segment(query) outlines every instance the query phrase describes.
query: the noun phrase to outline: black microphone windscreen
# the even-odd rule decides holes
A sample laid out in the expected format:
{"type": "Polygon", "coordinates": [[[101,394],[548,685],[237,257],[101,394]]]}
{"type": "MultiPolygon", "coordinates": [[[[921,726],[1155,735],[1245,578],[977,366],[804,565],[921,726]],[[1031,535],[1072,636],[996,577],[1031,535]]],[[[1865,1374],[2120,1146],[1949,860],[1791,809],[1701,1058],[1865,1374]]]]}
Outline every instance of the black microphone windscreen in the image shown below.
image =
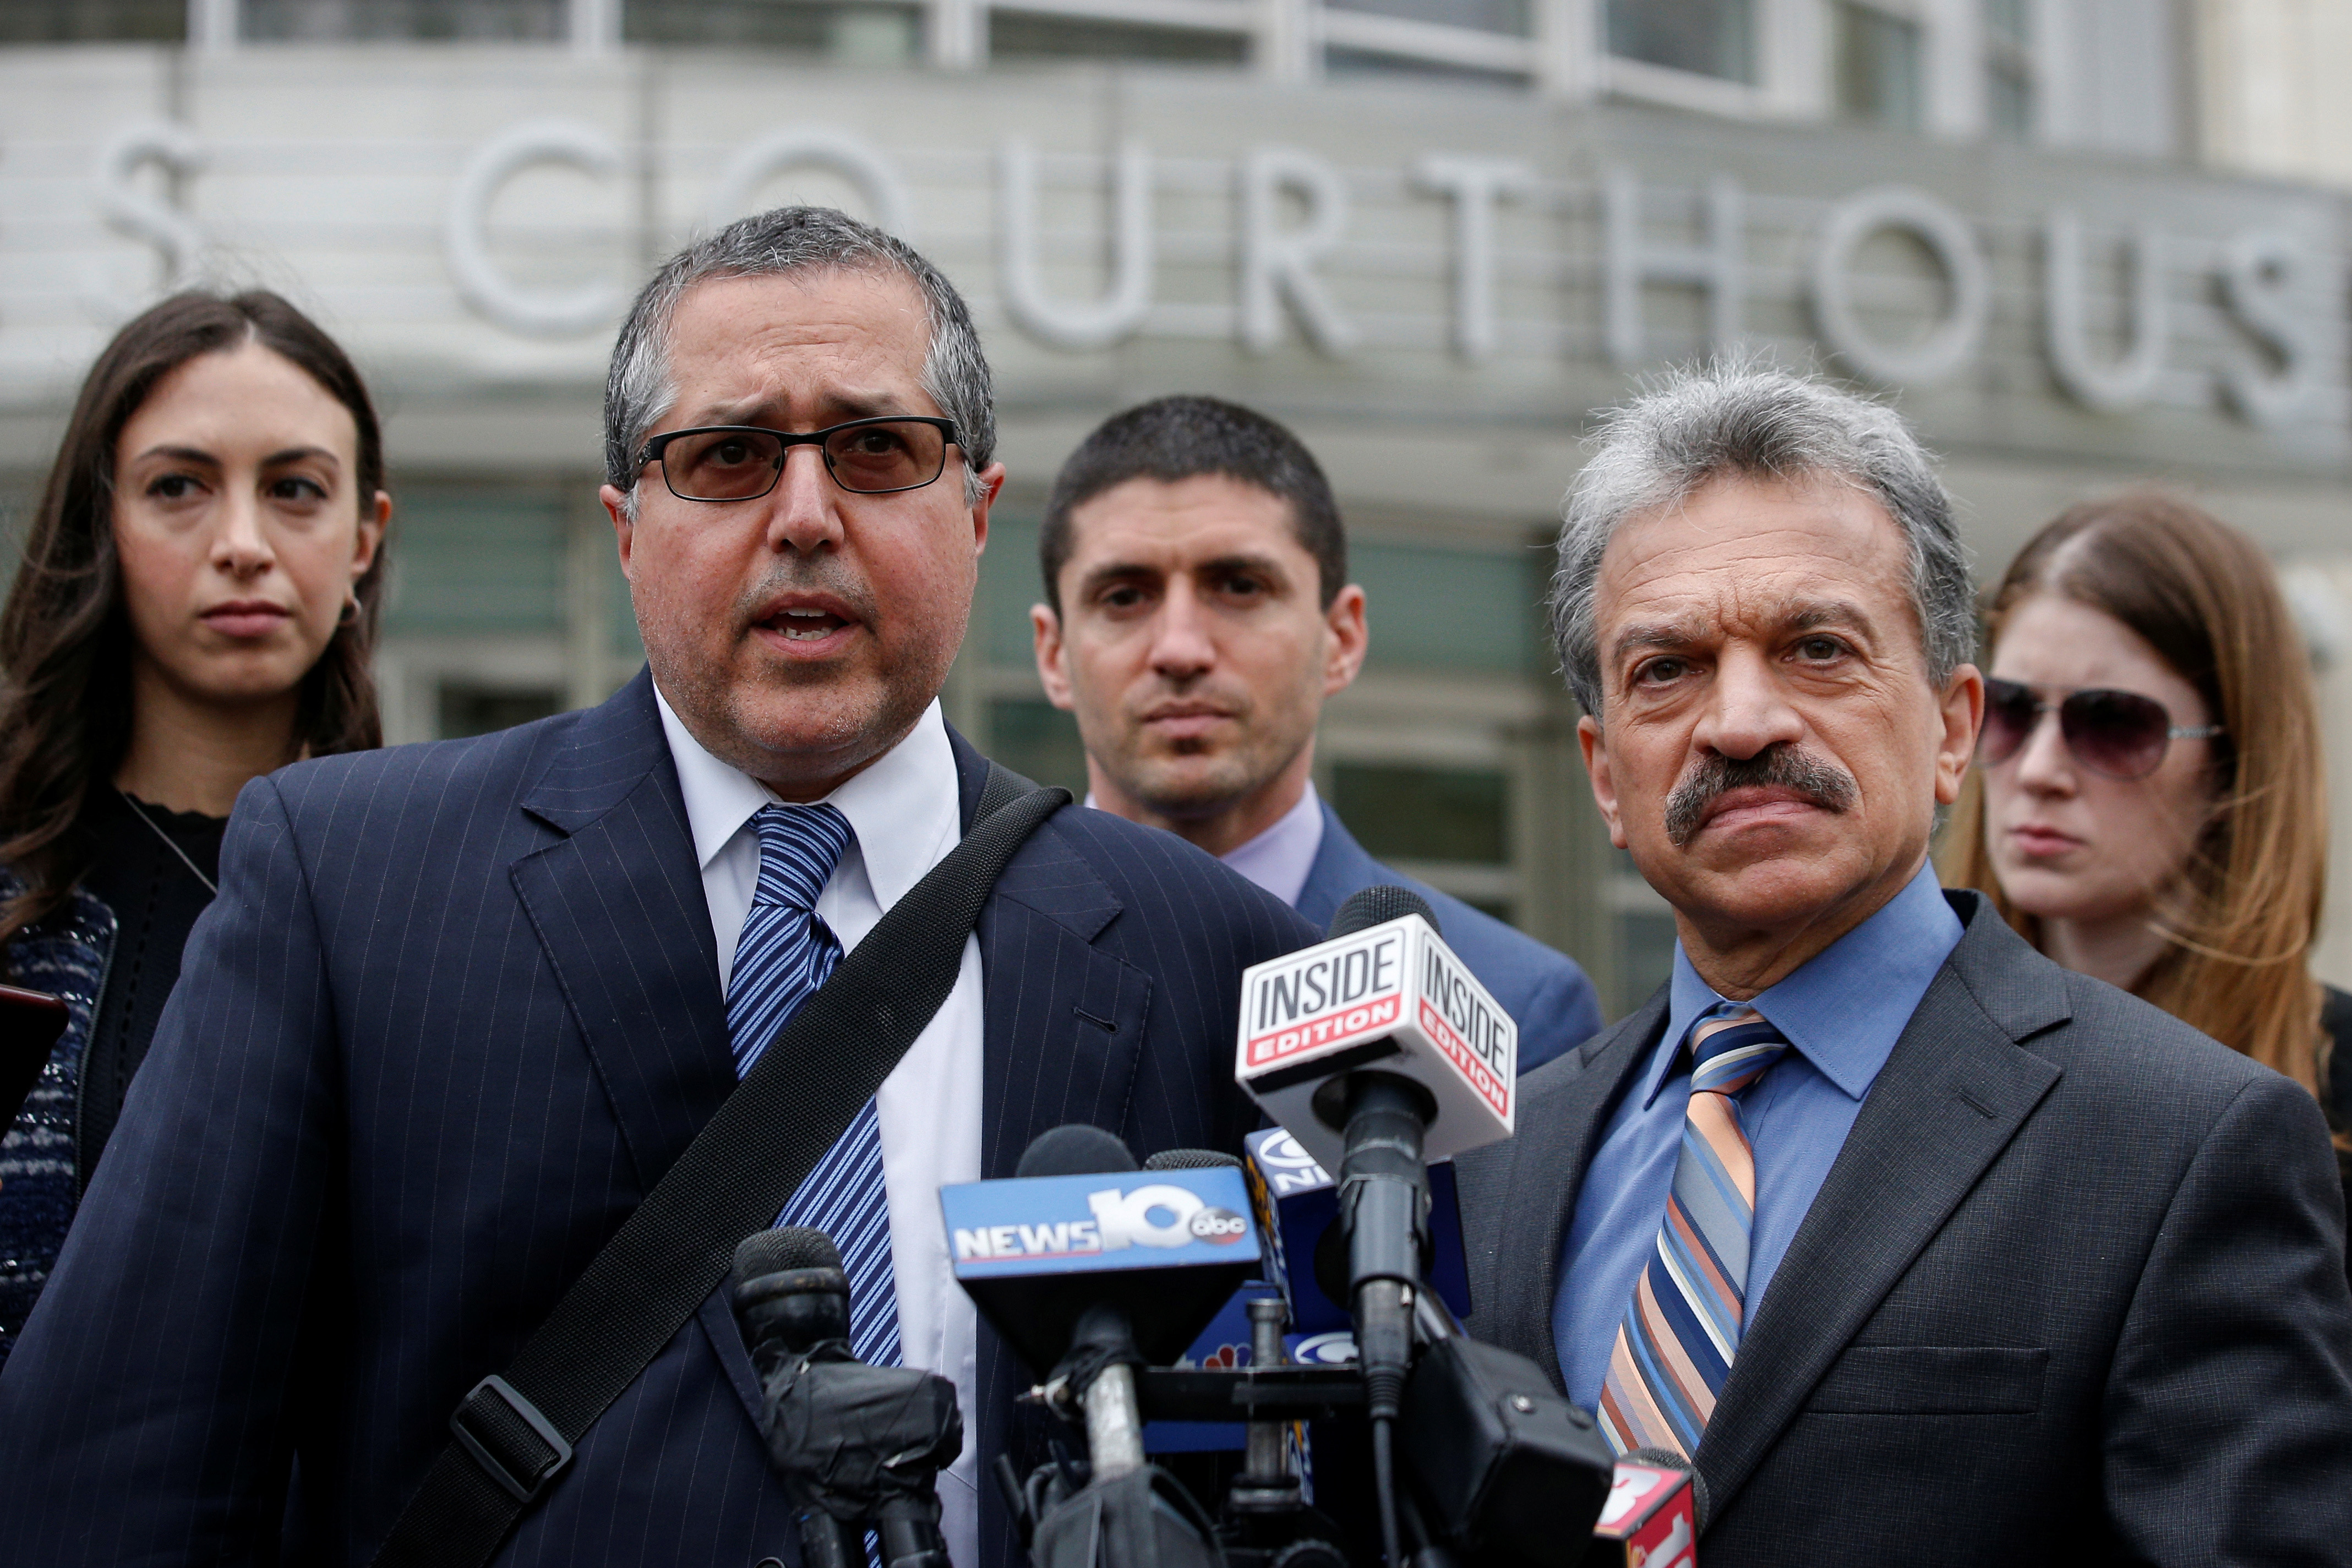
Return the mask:
{"type": "Polygon", "coordinates": [[[1690,1460],[1677,1452],[1659,1448],[1643,1448],[1628,1452],[1621,1457],[1625,1460],[1662,1469],[1677,1469],[1688,1472],[1691,1477],[1695,1528],[1704,1529],[1710,1512],[1708,1493],[1704,1479],[1690,1460]]]}
{"type": "Polygon", "coordinates": [[[1395,885],[1376,885],[1360,890],[1343,902],[1334,915],[1327,936],[1337,939],[1409,915],[1419,915],[1443,937],[1442,927],[1430,904],[1412,889],[1395,885]]]}
{"type": "Polygon", "coordinates": [[[1145,1171],[1164,1171],[1240,1166],[1242,1162],[1238,1157],[1213,1150],[1189,1148],[1177,1148],[1160,1151],[1148,1157],[1142,1166],[1145,1171]]]}
{"type": "Polygon", "coordinates": [[[1055,1127],[1037,1136],[1024,1150],[1014,1173],[1020,1178],[1130,1172],[1139,1168],[1132,1154],[1123,1141],[1105,1130],[1088,1124],[1072,1124],[1055,1127]]]}
{"type": "Polygon", "coordinates": [[[809,1268],[844,1269],[843,1260],[835,1243],[823,1230],[805,1227],[786,1227],[761,1230],[744,1238],[734,1253],[734,1271],[738,1280],[748,1281],[770,1274],[809,1268]]]}

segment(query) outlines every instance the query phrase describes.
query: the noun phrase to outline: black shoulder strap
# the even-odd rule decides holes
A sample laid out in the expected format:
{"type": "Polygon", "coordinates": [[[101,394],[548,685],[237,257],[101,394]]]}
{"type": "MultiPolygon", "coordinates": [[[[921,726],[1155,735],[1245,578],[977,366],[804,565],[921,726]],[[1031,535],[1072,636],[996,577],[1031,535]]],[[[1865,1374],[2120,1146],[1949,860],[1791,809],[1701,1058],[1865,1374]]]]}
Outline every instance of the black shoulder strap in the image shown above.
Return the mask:
{"type": "Polygon", "coordinates": [[[728,1273],[736,1244],[770,1223],[895,1067],[953,989],[965,942],[1004,866],[1038,825],[1072,798],[1061,788],[1042,789],[991,762],[971,831],[891,908],[785,1026],[746,1077],[580,1276],[505,1371],[477,1385],[451,1419],[454,1439],[436,1458],[373,1561],[377,1568],[476,1568],[490,1559],[509,1530],[570,1464],[572,1446],[668,1343],[728,1273]]]}

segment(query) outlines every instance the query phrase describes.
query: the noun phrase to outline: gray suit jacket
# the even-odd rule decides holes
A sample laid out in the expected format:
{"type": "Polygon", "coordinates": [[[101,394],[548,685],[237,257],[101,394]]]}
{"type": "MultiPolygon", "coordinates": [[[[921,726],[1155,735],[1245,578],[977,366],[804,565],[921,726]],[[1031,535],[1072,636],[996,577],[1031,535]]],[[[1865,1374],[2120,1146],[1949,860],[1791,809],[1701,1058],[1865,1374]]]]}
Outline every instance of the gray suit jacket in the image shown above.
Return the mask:
{"type": "MultiPolygon", "coordinates": [[[[2011,932],[1974,892],[1948,893],[1967,929],[1898,1041],[1749,1326],[1696,1458],[1713,1505],[1699,1553],[1708,1568],[2116,1561],[2284,1565],[2352,1562],[2352,1300],[2345,1276],[2343,1201],[2318,1105],[2296,1086],[2114,988],[2060,969],[2011,932]]],[[[1582,1179],[1613,1103],[1664,1025],[1664,991],[1619,1026],[1522,1082],[1517,1138],[1458,1161],[1477,1333],[1559,1372],[1550,1324],[1562,1250],[1582,1179]]]]}

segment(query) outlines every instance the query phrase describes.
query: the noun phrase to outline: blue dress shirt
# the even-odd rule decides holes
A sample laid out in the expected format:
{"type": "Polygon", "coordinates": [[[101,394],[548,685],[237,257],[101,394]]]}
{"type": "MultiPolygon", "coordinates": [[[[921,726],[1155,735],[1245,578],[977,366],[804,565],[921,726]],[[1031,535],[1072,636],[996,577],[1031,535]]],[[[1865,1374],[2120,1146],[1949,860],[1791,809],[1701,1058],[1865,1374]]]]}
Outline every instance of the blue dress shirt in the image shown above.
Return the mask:
{"type": "MultiPolygon", "coordinates": [[[[1740,1101],[1740,1120],[1756,1153],[1758,1187],[1745,1311],[1750,1319],[1846,1138],[1865,1096],[1929,985],[1963,933],[1929,864],[1881,910],[1750,1002],[1794,1047],[1740,1101]]],[[[1610,1119],[1582,1186],[1563,1254],[1552,1320],[1556,1349],[1570,1399],[1589,1410],[1598,1403],[1615,1335],[1662,1225],[1682,1139],[1690,1081],[1684,1037],[1704,1011],[1723,1000],[1697,975],[1677,946],[1666,1028],[1610,1119]]]]}

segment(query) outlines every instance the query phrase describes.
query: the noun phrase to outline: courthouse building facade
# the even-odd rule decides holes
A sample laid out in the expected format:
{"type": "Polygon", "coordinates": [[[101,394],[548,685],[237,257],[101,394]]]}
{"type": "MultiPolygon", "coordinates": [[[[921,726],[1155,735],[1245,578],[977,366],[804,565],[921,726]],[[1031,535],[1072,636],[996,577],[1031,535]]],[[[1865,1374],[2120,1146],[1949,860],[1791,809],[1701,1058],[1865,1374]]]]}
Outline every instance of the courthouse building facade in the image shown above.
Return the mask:
{"type": "Polygon", "coordinates": [[[1671,923],[1598,830],[1538,622],[1545,549],[1591,413],[1666,363],[1741,345],[1885,391],[1944,455],[1982,571],[2067,502],[2147,477],[2185,486],[2279,552],[2322,655],[2352,664],[2352,575],[2337,580],[2352,446],[2345,319],[2347,198],[2324,186],[2219,171],[2200,159],[2192,7],[2168,0],[79,0],[12,6],[0,46],[0,487],[19,523],[79,375],[110,328],[175,281],[257,282],[289,292],[352,347],[383,401],[396,488],[395,588],[381,674],[394,739],[463,734],[600,699],[640,656],[596,490],[602,371],[620,310],[648,267],[699,228],[787,198],[834,201],[912,238],[971,294],[999,375],[1007,486],[950,709],[982,746],[1040,778],[1079,779],[1074,730],[1041,700],[1028,654],[1036,517],[1055,465],[1104,413],[1157,393],[1205,391],[1291,421],[1323,457],[1345,504],[1374,630],[1369,671],[1328,714],[1319,783],[1374,851],[1576,954],[1621,1012],[1663,975],[1671,923]]]}

